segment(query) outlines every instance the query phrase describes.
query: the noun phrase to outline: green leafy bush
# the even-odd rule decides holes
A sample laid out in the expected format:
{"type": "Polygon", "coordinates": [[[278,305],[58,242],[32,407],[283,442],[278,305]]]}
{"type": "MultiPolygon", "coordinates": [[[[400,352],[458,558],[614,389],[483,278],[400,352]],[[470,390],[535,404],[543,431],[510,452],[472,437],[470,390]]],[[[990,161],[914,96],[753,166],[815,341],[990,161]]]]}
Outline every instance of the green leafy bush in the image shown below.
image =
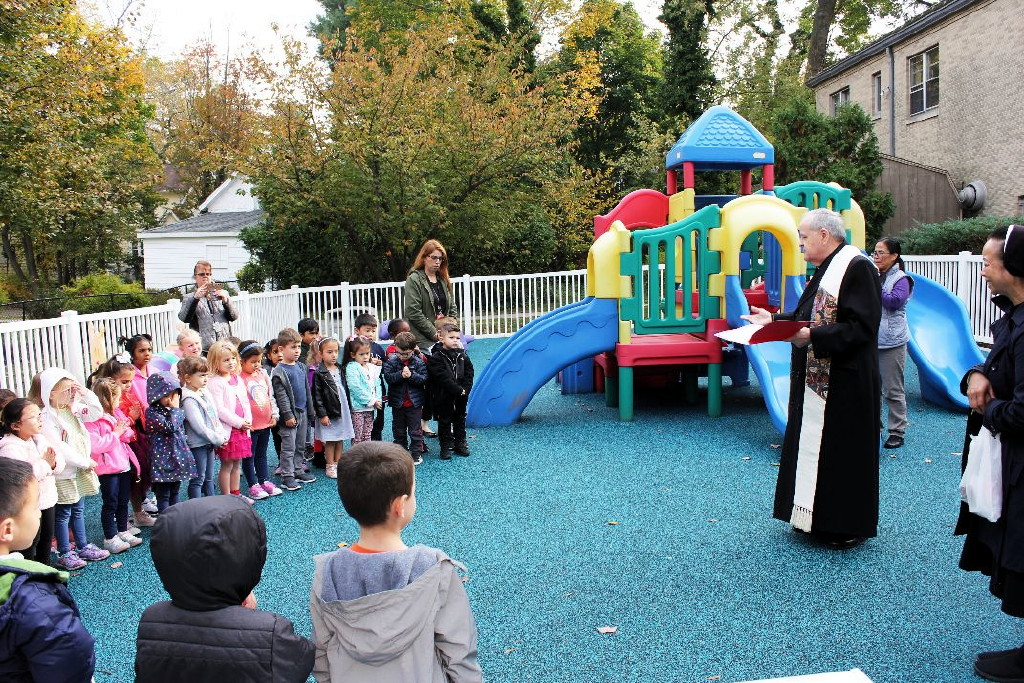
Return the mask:
{"type": "Polygon", "coordinates": [[[954,220],[931,224],[921,224],[909,229],[898,235],[904,253],[911,255],[950,255],[965,251],[980,254],[988,235],[995,229],[1016,223],[1024,223],[1024,218],[977,217],[963,220],[954,220]]]}

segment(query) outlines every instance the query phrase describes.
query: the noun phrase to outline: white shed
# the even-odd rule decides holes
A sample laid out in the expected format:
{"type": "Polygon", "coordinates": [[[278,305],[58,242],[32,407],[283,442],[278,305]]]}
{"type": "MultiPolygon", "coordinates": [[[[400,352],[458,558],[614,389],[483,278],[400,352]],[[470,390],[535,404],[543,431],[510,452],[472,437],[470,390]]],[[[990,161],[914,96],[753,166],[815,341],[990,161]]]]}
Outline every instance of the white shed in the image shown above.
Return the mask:
{"type": "Polygon", "coordinates": [[[212,262],[214,278],[222,282],[235,280],[237,272],[249,261],[249,255],[238,238],[242,229],[259,224],[266,217],[245,176],[235,175],[220,186],[200,205],[198,215],[175,223],[141,231],[136,235],[143,245],[144,279],[146,288],[165,289],[191,283],[194,263],[200,259],[212,262]]]}

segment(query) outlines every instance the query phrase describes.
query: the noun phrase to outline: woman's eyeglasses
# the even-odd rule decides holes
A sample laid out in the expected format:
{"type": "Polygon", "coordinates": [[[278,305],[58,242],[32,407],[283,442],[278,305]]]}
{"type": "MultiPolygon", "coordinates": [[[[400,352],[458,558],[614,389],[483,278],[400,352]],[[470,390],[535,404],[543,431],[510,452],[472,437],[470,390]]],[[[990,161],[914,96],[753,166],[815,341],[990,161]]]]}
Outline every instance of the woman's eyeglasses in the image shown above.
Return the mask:
{"type": "Polygon", "coordinates": [[[443,256],[431,255],[427,257],[427,258],[433,261],[439,262],[442,263],[446,260],[443,256]]]}
{"type": "Polygon", "coordinates": [[[878,250],[871,252],[871,256],[878,256],[889,255],[890,253],[891,252],[881,251],[876,251],[878,250]]]}

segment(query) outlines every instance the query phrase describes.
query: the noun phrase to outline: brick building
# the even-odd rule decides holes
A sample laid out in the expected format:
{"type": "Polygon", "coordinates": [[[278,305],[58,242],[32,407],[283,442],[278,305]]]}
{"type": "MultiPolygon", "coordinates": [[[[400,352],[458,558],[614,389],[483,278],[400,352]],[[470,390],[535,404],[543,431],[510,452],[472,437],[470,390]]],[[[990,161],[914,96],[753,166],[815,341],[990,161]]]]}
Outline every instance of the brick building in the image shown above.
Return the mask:
{"type": "Polygon", "coordinates": [[[887,232],[898,232],[915,223],[957,217],[955,194],[964,184],[980,179],[987,187],[987,199],[980,215],[1013,216],[1024,214],[1024,68],[1024,2],[1020,0],[944,0],[892,32],[809,79],[819,111],[830,113],[843,103],[857,103],[872,116],[889,179],[883,174],[882,189],[893,193],[899,212],[886,227],[887,232]]]}

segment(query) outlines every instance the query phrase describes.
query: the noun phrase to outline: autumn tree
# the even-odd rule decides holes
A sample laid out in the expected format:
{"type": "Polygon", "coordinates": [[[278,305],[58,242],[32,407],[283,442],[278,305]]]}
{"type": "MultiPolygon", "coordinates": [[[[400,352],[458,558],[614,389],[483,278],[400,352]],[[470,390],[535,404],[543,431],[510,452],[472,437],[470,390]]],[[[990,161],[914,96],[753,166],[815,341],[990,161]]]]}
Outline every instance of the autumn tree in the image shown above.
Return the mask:
{"type": "Polygon", "coordinates": [[[243,232],[243,239],[264,275],[282,285],[403,279],[421,242],[432,236],[442,240],[450,249],[453,270],[481,273],[525,272],[578,262],[590,244],[587,219],[595,208],[589,179],[577,171],[563,133],[571,127],[570,102],[556,83],[534,88],[518,67],[518,53],[479,44],[473,25],[439,22],[408,36],[408,45],[375,50],[351,41],[329,67],[292,53],[290,71],[272,85],[272,114],[265,123],[267,132],[248,170],[270,219],[266,226],[243,232]]]}
{"type": "Polygon", "coordinates": [[[186,190],[180,206],[187,214],[227,179],[249,153],[258,125],[260,103],[250,91],[248,84],[258,77],[263,65],[254,55],[221,56],[210,42],[202,42],[185,50],[179,58],[166,62],[151,57],[145,64],[147,96],[153,107],[154,118],[149,128],[150,138],[161,161],[173,166],[186,190]]]}
{"type": "Polygon", "coordinates": [[[12,275],[33,293],[120,262],[136,230],[152,224],[157,197],[150,190],[156,178],[155,158],[146,138],[145,126],[151,111],[144,101],[141,64],[118,29],[106,29],[84,20],[71,0],[0,0],[0,242],[12,275]]]}

